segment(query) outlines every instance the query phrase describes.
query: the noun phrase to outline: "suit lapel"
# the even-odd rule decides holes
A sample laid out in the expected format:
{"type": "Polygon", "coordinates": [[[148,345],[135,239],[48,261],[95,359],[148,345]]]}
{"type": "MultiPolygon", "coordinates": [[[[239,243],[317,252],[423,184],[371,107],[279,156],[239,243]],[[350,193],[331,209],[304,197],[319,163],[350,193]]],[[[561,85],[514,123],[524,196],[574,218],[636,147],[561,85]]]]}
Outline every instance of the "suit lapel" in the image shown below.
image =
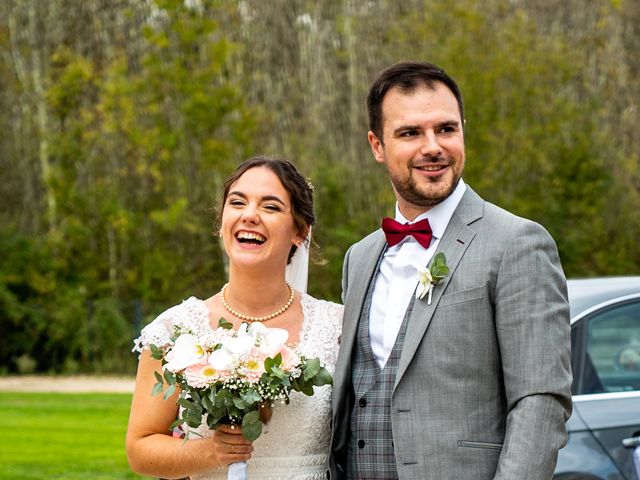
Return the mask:
{"type": "Polygon", "coordinates": [[[468,225],[482,216],[483,200],[467,186],[465,193],[454,213],[440,241],[437,251],[445,254],[449,272],[434,288],[431,305],[427,305],[427,297],[416,299],[409,321],[399,363],[394,389],[395,389],[415,354],[430,323],[443,293],[446,289],[468,247],[475,237],[475,231],[468,225]]]}

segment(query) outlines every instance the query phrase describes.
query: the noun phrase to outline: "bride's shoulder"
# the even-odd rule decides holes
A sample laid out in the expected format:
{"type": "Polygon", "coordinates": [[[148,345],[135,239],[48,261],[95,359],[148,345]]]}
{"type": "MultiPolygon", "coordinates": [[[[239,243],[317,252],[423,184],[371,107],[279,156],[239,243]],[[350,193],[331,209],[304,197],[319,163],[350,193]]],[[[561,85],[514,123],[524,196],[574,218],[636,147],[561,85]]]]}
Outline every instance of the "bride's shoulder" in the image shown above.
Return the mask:
{"type": "Polygon", "coordinates": [[[176,327],[194,326],[200,323],[202,319],[208,319],[207,308],[203,301],[193,296],[167,309],[161,313],[142,329],[139,337],[134,340],[133,352],[140,352],[145,348],[152,344],[158,347],[164,347],[170,344],[176,327]]]}
{"type": "Polygon", "coordinates": [[[303,293],[301,297],[302,303],[311,306],[318,308],[324,308],[329,310],[338,311],[342,311],[344,305],[327,300],[318,299],[312,296],[307,293],[303,293]]]}

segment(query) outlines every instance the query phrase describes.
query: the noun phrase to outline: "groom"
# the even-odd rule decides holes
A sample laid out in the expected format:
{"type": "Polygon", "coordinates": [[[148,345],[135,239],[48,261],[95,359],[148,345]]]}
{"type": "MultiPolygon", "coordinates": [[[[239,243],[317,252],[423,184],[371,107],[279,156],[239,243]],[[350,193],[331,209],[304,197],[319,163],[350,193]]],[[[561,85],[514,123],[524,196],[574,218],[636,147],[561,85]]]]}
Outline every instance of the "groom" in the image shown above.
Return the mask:
{"type": "Polygon", "coordinates": [[[559,450],[566,441],[565,423],[571,411],[570,328],[565,280],[554,241],[540,225],[515,216],[483,200],[461,179],[465,165],[463,100],[457,84],[441,69],[429,63],[403,62],[384,70],[373,84],[367,99],[370,127],[368,138],[374,156],[387,170],[397,201],[395,219],[384,219],[383,230],[378,230],[350,248],[344,260],[343,281],[344,320],[341,346],[334,377],[333,424],[331,479],[510,480],[551,479],[559,450]],[[441,280],[418,282],[418,271],[425,271],[436,253],[443,253],[448,271],[441,280]]]}

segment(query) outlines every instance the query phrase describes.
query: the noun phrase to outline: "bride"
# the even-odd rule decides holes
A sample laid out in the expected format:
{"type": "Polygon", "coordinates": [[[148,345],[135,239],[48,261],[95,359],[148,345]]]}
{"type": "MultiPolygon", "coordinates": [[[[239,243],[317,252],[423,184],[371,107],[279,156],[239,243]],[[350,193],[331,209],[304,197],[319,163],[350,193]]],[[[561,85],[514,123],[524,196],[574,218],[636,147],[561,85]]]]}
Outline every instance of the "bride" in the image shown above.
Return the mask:
{"type": "Polygon", "coordinates": [[[148,345],[168,345],[175,322],[186,323],[197,330],[215,328],[221,316],[233,323],[235,329],[243,322],[263,322],[265,326],[284,328],[289,332],[289,342],[301,355],[319,358],[332,373],[336,361],[341,324],[342,309],[340,305],[316,299],[306,294],[306,262],[310,228],[315,222],[311,187],[289,161],[256,156],[242,163],[225,183],[220,222],[220,233],[229,261],[229,280],[221,291],[204,300],[192,297],[164,312],[143,329],[134,349],[140,353],[139,363],[126,440],[126,450],[132,469],[140,474],[165,478],[227,479],[227,465],[247,460],[249,479],[288,479],[307,480],[327,478],[330,444],[331,386],[316,388],[313,397],[292,391],[290,405],[274,405],[272,417],[257,440],[250,442],[243,437],[240,430],[224,426],[212,431],[203,424],[185,441],[168,430],[178,414],[177,393],[165,401],[162,395],[150,396],[155,380],[154,371],[161,371],[161,362],[151,358],[148,345]],[[284,271],[292,259],[303,262],[301,291],[294,290],[284,271]]]}

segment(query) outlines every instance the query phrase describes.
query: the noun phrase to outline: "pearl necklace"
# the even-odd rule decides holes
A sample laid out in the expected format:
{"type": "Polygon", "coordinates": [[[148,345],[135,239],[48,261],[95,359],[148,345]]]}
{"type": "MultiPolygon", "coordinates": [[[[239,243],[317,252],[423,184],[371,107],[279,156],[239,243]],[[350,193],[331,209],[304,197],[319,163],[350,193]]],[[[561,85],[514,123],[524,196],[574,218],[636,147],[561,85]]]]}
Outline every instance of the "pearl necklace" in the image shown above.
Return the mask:
{"type": "Polygon", "coordinates": [[[252,316],[243,314],[231,308],[227,302],[225,295],[225,292],[229,284],[227,283],[221,288],[221,302],[226,310],[237,318],[251,322],[264,322],[280,315],[290,308],[294,300],[295,292],[290,283],[286,282],[290,295],[288,301],[278,310],[268,315],[262,316],[252,316]]]}

